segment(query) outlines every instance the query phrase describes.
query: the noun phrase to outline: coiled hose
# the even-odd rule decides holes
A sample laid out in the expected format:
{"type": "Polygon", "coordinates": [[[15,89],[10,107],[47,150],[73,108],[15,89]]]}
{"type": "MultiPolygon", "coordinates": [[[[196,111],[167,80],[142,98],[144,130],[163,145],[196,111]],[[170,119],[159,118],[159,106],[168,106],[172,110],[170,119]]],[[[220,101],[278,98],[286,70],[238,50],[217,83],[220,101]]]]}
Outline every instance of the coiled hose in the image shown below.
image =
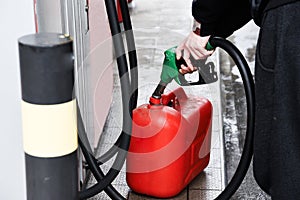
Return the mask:
{"type": "Polygon", "coordinates": [[[224,190],[215,200],[226,200],[230,198],[240,186],[247,172],[250,165],[253,153],[253,137],[254,133],[255,111],[255,102],[254,83],[252,75],[249,67],[245,59],[239,50],[232,43],[225,39],[218,37],[211,37],[209,40],[210,45],[215,48],[219,47],[226,51],[232,58],[236,64],[239,70],[243,80],[245,93],[247,102],[247,127],[245,140],[243,150],[240,161],[236,170],[232,178],[224,190]]]}
{"type": "Polygon", "coordinates": [[[113,40],[114,48],[117,59],[118,68],[121,87],[123,114],[123,124],[122,131],[114,146],[98,159],[96,159],[92,153],[90,146],[87,145],[86,133],[79,108],[78,119],[79,142],[84,156],[92,173],[97,180],[96,184],[84,190],[79,193],[79,198],[84,199],[89,198],[99,193],[104,190],[112,199],[122,200],[126,199],[111,185],[111,183],[119,173],[124,163],[130,143],[132,124],[131,122],[132,110],[136,107],[138,91],[137,92],[138,84],[138,80],[137,61],[134,40],[127,2],[126,0],[120,0],[120,5],[122,9],[122,15],[124,22],[124,27],[129,51],[130,73],[128,71],[128,67],[123,40],[120,27],[118,20],[115,1],[109,0],[105,0],[106,10],[108,15],[109,23],[113,40]],[[102,164],[114,156],[117,155],[112,166],[105,176],[98,164],[102,164]]]}

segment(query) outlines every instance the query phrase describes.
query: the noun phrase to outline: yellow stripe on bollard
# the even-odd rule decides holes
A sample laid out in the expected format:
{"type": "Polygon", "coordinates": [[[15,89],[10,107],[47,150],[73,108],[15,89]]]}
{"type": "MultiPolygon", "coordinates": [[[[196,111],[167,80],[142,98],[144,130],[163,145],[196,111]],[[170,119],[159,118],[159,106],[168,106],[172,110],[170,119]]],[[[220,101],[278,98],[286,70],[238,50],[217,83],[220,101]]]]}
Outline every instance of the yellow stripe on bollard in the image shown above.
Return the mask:
{"type": "Polygon", "coordinates": [[[33,104],[22,101],[22,108],[23,130],[24,151],[28,154],[33,156],[46,158],[53,157],[63,156],[71,153],[75,151],[78,146],[77,135],[76,100],[72,100],[72,101],[64,103],[59,104],[47,105],[41,105],[33,104]]]}

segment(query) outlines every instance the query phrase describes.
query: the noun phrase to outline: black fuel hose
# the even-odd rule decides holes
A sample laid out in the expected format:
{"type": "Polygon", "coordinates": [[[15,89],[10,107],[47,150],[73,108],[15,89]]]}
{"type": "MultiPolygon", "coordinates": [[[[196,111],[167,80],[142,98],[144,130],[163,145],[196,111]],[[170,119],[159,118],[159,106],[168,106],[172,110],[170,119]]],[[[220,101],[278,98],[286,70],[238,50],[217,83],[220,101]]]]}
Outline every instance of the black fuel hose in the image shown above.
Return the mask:
{"type": "MultiPolygon", "coordinates": [[[[106,9],[107,13],[113,41],[115,53],[117,60],[120,81],[121,83],[122,102],[123,112],[123,124],[122,131],[121,135],[117,141],[118,145],[118,151],[113,150],[108,154],[110,158],[114,155],[116,155],[115,161],[110,169],[105,176],[102,171],[98,165],[97,160],[88,150],[79,136],[79,141],[84,155],[91,171],[95,177],[98,182],[94,185],[80,192],[79,195],[80,199],[85,199],[93,196],[99,193],[104,190],[112,199],[124,199],[111,185],[112,182],[116,177],[119,173],[124,163],[126,157],[130,142],[132,125],[131,121],[132,111],[136,105],[137,92],[135,92],[136,96],[135,95],[132,99],[131,95],[133,88],[137,88],[137,70],[131,70],[130,74],[131,76],[131,82],[129,75],[127,62],[123,40],[118,20],[116,8],[115,1],[109,0],[105,0],[106,9]]],[[[84,125],[80,115],[78,125],[78,130],[80,134],[85,134],[84,125]]],[[[133,53],[131,55],[131,68],[136,68],[137,64],[136,58],[132,57],[137,54],[133,53]],[[134,67],[134,62],[136,63],[134,67]]]]}
{"type": "MultiPolygon", "coordinates": [[[[126,39],[127,45],[130,68],[131,96],[131,101],[129,101],[133,104],[131,106],[132,108],[136,108],[137,104],[138,90],[138,66],[136,49],[135,45],[135,41],[133,32],[132,27],[129,11],[127,0],[119,0],[123,22],[126,39]]],[[[122,135],[121,133],[118,139],[117,139],[115,143],[111,148],[98,158],[97,159],[98,166],[108,161],[113,156],[116,154],[119,148],[120,141],[122,140],[122,135]]]]}
{"type": "Polygon", "coordinates": [[[131,82],[131,94],[132,92],[131,99],[132,105],[130,105],[134,108],[136,108],[137,104],[138,90],[138,70],[137,65],[138,67],[137,59],[137,55],[136,51],[134,35],[133,33],[131,21],[129,11],[128,4],[127,0],[119,0],[123,22],[125,33],[127,45],[129,61],[130,65],[130,72],[131,78],[130,76],[131,82]]]}
{"type": "Polygon", "coordinates": [[[253,77],[251,73],[250,69],[245,59],[237,47],[227,40],[219,37],[211,37],[209,40],[210,45],[214,48],[219,47],[227,52],[232,58],[236,64],[239,70],[244,84],[244,88],[247,102],[247,127],[244,145],[243,150],[240,161],[236,170],[232,178],[224,190],[215,200],[228,200],[234,194],[241,184],[247,172],[250,165],[253,154],[253,142],[254,132],[255,110],[255,101],[254,84],[253,77]]]}
{"type": "MultiPolygon", "coordinates": [[[[77,118],[78,124],[79,140],[78,140],[83,154],[90,166],[89,167],[97,182],[101,182],[101,180],[104,176],[104,174],[100,168],[97,164],[95,157],[93,156],[91,148],[87,148],[90,147],[90,146],[88,142],[87,136],[83,122],[80,111],[80,109],[78,109],[78,113],[77,118]]],[[[111,199],[121,200],[125,200],[124,199],[110,183],[104,190],[108,195],[111,199]]],[[[84,190],[79,193],[79,198],[82,199],[88,198],[89,195],[84,193],[84,190]]]]}

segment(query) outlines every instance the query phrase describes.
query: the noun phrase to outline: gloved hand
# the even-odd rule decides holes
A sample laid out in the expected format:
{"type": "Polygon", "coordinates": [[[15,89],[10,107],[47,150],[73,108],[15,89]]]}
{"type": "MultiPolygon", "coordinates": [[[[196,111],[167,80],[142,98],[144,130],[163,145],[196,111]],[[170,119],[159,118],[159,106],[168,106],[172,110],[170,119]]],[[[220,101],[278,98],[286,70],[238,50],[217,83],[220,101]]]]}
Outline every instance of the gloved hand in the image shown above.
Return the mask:
{"type": "Polygon", "coordinates": [[[195,60],[204,59],[205,59],[211,55],[214,51],[213,50],[209,51],[205,49],[205,48],[210,36],[208,36],[202,37],[193,32],[191,32],[178,46],[176,50],[176,59],[179,60],[182,56],[186,62],[187,66],[181,65],[181,69],[178,71],[183,74],[190,73],[197,70],[197,68],[192,65],[190,58],[190,56],[193,56],[195,60]]]}

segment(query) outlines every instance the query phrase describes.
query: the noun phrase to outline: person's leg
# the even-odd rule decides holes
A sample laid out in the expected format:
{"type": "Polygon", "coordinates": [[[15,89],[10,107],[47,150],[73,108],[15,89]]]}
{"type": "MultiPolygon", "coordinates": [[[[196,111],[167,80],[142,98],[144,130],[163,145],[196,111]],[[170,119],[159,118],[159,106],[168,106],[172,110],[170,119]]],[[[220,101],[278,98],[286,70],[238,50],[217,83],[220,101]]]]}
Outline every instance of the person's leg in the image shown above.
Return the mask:
{"type": "Polygon", "coordinates": [[[256,98],[257,102],[255,134],[254,141],[254,172],[256,180],[263,190],[270,194],[273,199],[300,199],[300,95],[300,17],[299,13],[300,7],[300,2],[296,2],[268,11],[265,16],[261,30],[257,49],[255,78],[256,76],[256,98]]]}

